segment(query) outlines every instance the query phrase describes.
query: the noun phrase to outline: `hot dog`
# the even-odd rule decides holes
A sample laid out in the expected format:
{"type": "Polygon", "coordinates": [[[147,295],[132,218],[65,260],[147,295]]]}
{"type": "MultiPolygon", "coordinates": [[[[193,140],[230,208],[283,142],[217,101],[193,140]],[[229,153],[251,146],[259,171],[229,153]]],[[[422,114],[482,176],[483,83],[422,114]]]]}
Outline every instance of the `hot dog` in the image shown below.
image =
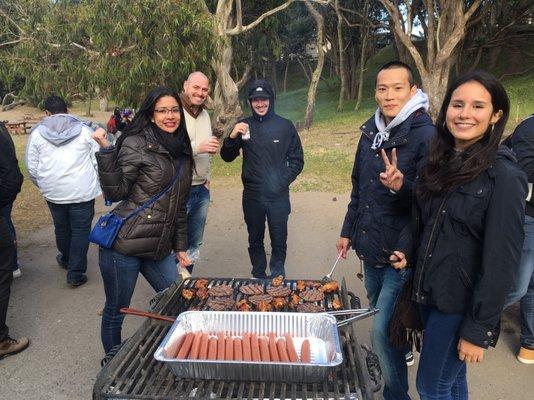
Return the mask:
{"type": "Polygon", "coordinates": [[[243,341],[241,338],[237,337],[233,340],[234,348],[234,355],[233,359],[236,361],[242,361],[244,360],[243,355],[243,346],[242,348],[243,341]]]}
{"type": "Polygon", "coordinates": [[[259,345],[258,336],[256,333],[252,333],[250,337],[251,343],[252,361],[261,361],[261,357],[259,345]]]}
{"type": "Polygon", "coordinates": [[[202,360],[206,360],[208,356],[208,351],[209,337],[207,333],[203,333],[202,336],[200,344],[200,349],[198,359],[202,360]]]}
{"type": "Polygon", "coordinates": [[[279,338],[277,341],[277,348],[281,363],[282,362],[289,362],[289,358],[287,352],[286,346],[286,342],[284,338],[279,338]]]}
{"type": "Polygon", "coordinates": [[[191,349],[193,341],[195,335],[193,332],[189,332],[185,337],[182,342],[177,353],[175,358],[180,359],[186,359],[191,349]]]}
{"type": "Polygon", "coordinates": [[[252,361],[251,344],[250,337],[250,333],[245,333],[242,338],[242,347],[243,355],[242,353],[243,361],[252,361]]]}
{"type": "Polygon", "coordinates": [[[259,344],[260,355],[261,357],[261,361],[268,362],[272,361],[271,360],[269,353],[269,339],[263,336],[258,338],[259,344]]]}
{"type": "Polygon", "coordinates": [[[234,344],[232,336],[226,336],[225,343],[225,360],[231,361],[234,360],[234,344]]]}
{"type": "Polygon", "coordinates": [[[218,341],[216,337],[211,337],[210,339],[209,337],[208,355],[207,359],[210,360],[215,360],[217,359],[218,341]]]}
{"type": "Polygon", "coordinates": [[[217,360],[225,360],[225,335],[222,333],[217,333],[217,360]]]}
{"type": "Polygon", "coordinates": [[[276,335],[273,333],[269,333],[269,347],[270,357],[273,362],[279,362],[280,360],[280,356],[279,358],[276,342],[276,335]]]}
{"type": "Polygon", "coordinates": [[[195,333],[195,334],[191,350],[189,354],[189,359],[198,359],[200,350],[200,345],[202,337],[202,331],[199,331],[195,333]]]}
{"type": "Polygon", "coordinates": [[[296,350],[294,344],[292,336],[288,333],[287,333],[283,336],[285,337],[287,350],[288,355],[290,362],[298,362],[298,358],[296,350]]]}
{"type": "Polygon", "coordinates": [[[305,339],[302,344],[301,349],[301,362],[306,363],[310,363],[311,361],[310,343],[308,339],[305,339]]]}

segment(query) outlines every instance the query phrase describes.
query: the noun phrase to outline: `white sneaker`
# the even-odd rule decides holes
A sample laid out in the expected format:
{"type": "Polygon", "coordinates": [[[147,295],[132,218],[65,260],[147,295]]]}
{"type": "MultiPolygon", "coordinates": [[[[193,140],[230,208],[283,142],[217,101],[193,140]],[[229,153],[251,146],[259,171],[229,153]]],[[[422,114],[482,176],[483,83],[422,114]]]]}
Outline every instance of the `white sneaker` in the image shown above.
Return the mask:
{"type": "Polygon", "coordinates": [[[20,268],[17,268],[17,269],[13,271],[13,278],[17,278],[21,277],[21,272],[20,268]]]}

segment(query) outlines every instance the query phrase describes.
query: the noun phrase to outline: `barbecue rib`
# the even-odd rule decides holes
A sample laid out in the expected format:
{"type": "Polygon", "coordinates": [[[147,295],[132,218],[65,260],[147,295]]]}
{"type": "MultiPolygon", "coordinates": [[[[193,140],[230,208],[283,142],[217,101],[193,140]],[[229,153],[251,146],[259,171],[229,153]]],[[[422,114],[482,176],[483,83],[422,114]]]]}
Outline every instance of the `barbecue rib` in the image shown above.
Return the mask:
{"type": "Polygon", "coordinates": [[[278,286],[272,287],[274,286],[268,286],[266,292],[270,295],[274,297],[286,297],[290,295],[291,291],[290,287],[286,286],[278,286]]]}
{"type": "Polygon", "coordinates": [[[259,284],[247,284],[249,285],[244,285],[239,288],[240,292],[246,295],[257,295],[264,294],[264,289],[263,285],[259,284]]]}
{"type": "Polygon", "coordinates": [[[216,285],[211,287],[208,291],[209,295],[212,297],[221,297],[232,296],[234,292],[233,288],[231,286],[227,285],[216,285]]]}
{"type": "Polygon", "coordinates": [[[324,294],[320,291],[316,289],[310,289],[300,293],[300,296],[304,301],[309,302],[313,302],[322,301],[324,298],[324,294]]]}

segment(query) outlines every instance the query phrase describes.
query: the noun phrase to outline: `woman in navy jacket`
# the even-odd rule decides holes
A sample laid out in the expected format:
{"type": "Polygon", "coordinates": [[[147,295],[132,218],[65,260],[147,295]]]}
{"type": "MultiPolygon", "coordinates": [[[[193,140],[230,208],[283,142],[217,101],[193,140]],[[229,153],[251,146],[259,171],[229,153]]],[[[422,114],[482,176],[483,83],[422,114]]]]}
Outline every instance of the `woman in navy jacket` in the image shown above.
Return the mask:
{"type": "Polygon", "coordinates": [[[416,187],[416,213],[412,227],[403,231],[399,251],[394,252],[392,263],[397,270],[409,265],[414,267],[414,299],[420,304],[425,325],[425,333],[417,377],[417,388],[421,399],[467,399],[466,362],[482,362],[485,348],[496,345],[499,332],[499,319],[520,257],[523,238],[523,224],[527,182],[512,153],[499,143],[509,114],[509,101],[503,86],[491,75],[481,71],[475,71],[460,78],[448,89],[436,124],[438,133],[432,143],[428,161],[422,169],[416,187]]]}

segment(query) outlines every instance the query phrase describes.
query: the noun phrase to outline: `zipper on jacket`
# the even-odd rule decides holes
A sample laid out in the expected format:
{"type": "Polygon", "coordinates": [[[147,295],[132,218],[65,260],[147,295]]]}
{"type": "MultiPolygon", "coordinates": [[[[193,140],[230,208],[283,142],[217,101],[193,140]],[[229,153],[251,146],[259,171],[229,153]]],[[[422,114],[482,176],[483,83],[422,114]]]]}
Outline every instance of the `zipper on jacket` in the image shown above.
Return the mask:
{"type": "Polygon", "coordinates": [[[424,298],[421,298],[420,294],[424,268],[425,267],[430,247],[432,243],[436,228],[439,225],[440,219],[445,212],[443,209],[445,204],[448,197],[448,195],[441,203],[434,223],[432,229],[427,246],[423,260],[419,277],[416,294],[416,298],[418,299],[424,300],[424,298]]]}

